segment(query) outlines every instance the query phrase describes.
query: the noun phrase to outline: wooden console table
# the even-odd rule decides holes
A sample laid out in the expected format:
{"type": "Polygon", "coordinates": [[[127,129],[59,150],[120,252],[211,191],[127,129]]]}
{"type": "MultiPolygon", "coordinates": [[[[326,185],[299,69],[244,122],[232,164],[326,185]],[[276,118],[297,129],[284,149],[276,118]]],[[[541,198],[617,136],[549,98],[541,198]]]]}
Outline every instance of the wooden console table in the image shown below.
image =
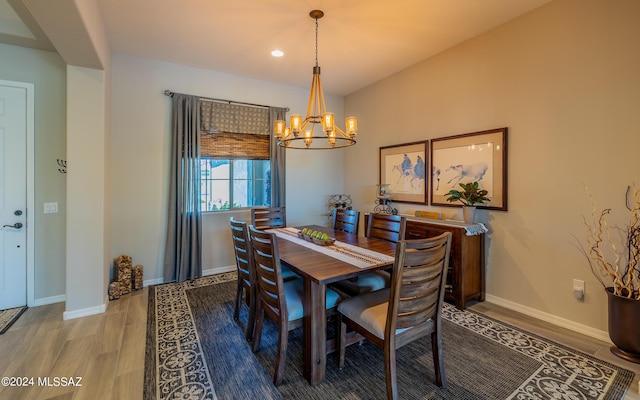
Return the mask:
{"type": "Polygon", "coordinates": [[[485,301],[485,234],[467,236],[465,230],[466,224],[454,221],[429,220],[420,218],[407,217],[405,238],[409,240],[436,236],[446,232],[452,232],[452,240],[450,256],[450,263],[447,278],[447,289],[445,293],[445,298],[454,303],[457,308],[464,310],[468,301],[474,299],[485,301]]]}

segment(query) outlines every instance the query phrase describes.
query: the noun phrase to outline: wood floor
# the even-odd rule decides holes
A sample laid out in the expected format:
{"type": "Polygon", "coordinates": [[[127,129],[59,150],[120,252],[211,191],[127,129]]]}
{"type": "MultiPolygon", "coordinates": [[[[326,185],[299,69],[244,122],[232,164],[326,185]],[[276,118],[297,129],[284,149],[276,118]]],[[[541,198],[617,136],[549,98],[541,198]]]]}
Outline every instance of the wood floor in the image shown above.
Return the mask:
{"type": "Polygon", "coordinates": [[[144,356],[148,290],[144,289],[110,302],[104,314],[63,321],[64,304],[60,303],[28,309],[5,334],[0,335],[0,376],[5,377],[34,377],[34,386],[20,387],[0,387],[0,399],[7,400],[49,400],[133,400],[142,399],[144,368],[144,356]],[[54,386],[54,377],[82,377],[81,387],[64,386],[54,386]],[[38,377],[48,377],[52,386],[38,386],[38,377]]]}
{"type": "MultiPolygon", "coordinates": [[[[148,292],[146,288],[109,303],[106,313],[67,321],[62,321],[63,303],[32,308],[28,309],[6,333],[0,336],[0,377],[34,377],[34,385],[25,387],[0,387],[0,399],[7,400],[142,400],[144,368],[144,354],[148,292]],[[52,386],[56,377],[82,377],[81,387],[38,386],[37,377],[48,377],[52,386]]],[[[623,361],[610,353],[608,344],[532,318],[487,302],[473,304],[473,309],[612,363],[634,371],[637,375],[625,399],[640,400],[638,379],[640,375],[640,365],[623,361]]]]}

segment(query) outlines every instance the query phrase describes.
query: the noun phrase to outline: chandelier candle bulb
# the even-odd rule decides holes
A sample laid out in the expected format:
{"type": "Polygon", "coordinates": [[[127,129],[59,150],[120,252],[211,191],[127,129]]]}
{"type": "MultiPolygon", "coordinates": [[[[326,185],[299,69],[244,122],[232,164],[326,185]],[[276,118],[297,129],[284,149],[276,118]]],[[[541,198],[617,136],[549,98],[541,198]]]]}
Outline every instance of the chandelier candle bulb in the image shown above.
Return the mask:
{"type": "Polygon", "coordinates": [[[330,132],[334,130],[334,114],[330,112],[328,112],[323,115],[322,122],[323,130],[326,132],[330,132]]]}
{"type": "Polygon", "coordinates": [[[277,120],[275,123],[275,134],[277,135],[278,139],[282,139],[285,135],[285,130],[286,126],[285,121],[281,120],[277,120]]]}
{"type": "Polygon", "coordinates": [[[347,129],[347,134],[353,137],[358,134],[357,133],[357,118],[355,117],[347,117],[345,121],[346,131],[347,129]]]}
{"type": "Polygon", "coordinates": [[[293,132],[295,136],[296,135],[301,131],[302,120],[302,116],[297,114],[292,114],[290,118],[291,124],[290,123],[291,127],[290,126],[291,132],[293,132]]]}
{"type": "Polygon", "coordinates": [[[304,141],[307,147],[309,147],[312,142],[312,131],[310,130],[305,130],[304,135],[304,141]]]}

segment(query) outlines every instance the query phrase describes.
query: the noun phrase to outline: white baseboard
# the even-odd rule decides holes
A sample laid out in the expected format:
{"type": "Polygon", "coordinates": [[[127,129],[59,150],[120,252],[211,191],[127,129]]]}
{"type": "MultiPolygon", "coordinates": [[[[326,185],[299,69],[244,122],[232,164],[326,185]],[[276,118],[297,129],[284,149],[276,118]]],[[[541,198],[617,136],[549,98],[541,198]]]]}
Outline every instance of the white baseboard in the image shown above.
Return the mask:
{"type": "Polygon", "coordinates": [[[206,270],[203,270],[203,276],[205,276],[223,273],[235,271],[236,270],[236,266],[234,265],[230,265],[232,266],[228,266],[218,267],[206,270]]]}
{"type": "Polygon", "coordinates": [[[71,311],[65,311],[63,314],[63,320],[68,320],[88,316],[103,313],[106,311],[106,303],[101,305],[93,307],[71,311]]]}
{"type": "MultiPolygon", "coordinates": [[[[203,271],[202,276],[206,276],[235,271],[237,266],[232,265],[230,266],[225,266],[208,269],[203,271]]],[[[147,286],[160,284],[164,283],[164,278],[155,278],[153,279],[146,280],[143,282],[143,286],[147,286]]]]}
{"type": "Polygon", "coordinates": [[[63,294],[64,295],[60,295],[42,298],[34,299],[33,307],[34,306],[40,306],[58,303],[63,302],[66,300],[66,296],[63,294]]]}
{"type": "Polygon", "coordinates": [[[569,320],[547,313],[501,298],[487,294],[485,300],[498,305],[518,312],[573,331],[608,343],[612,343],[611,342],[608,332],[600,330],[569,320]]]}
{"type": "Polygon", "coordinates": [[[143,282],[143,286],[145,287],[164,283],[164,282],[163,278],[153,278],[155,279],[144,280],[143,282]]]}

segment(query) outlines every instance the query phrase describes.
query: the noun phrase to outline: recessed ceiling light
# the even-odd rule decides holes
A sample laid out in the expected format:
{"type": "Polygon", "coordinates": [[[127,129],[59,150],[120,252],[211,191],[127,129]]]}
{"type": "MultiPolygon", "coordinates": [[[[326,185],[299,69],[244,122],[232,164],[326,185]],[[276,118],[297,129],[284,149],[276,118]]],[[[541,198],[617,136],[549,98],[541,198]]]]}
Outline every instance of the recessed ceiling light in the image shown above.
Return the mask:
{"type": "Polygon", "coordinates": [[[285,54],[280,50],[276,50],[278,49],[271,51],[271,55],[275,57],[281,57],[285,54]]]}

